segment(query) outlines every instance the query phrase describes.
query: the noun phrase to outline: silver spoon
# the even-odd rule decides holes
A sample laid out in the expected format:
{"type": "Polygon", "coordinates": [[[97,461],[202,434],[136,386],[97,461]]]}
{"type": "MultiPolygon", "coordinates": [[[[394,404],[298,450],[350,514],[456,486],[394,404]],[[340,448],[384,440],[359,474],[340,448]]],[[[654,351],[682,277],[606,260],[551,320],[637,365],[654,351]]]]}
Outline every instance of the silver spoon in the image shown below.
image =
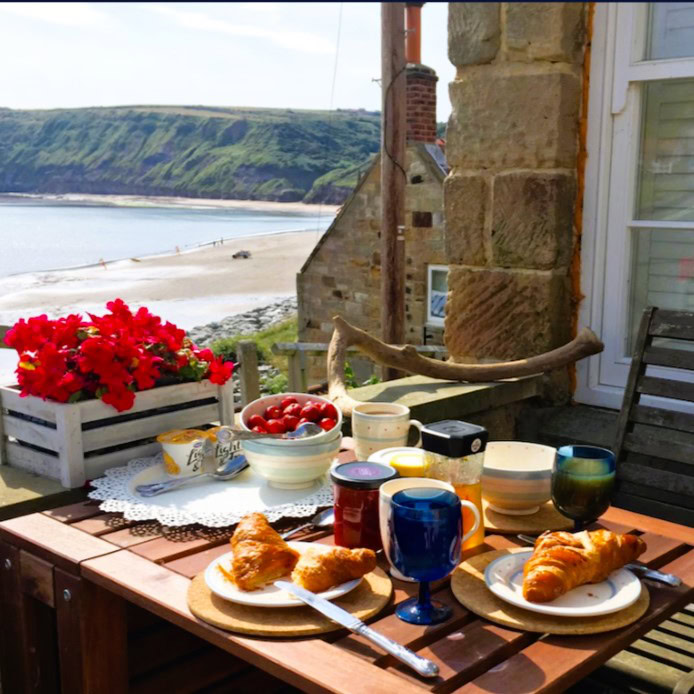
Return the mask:
{"type": "MultiPolygon", "coordinates": [[[[681,579],[675,575],[666,573],[651,569],[641,564],[635,563],[627,563],[624,568],[635,572],[643,577],[677,587],[682,583],[681,579]]],[[[517,537],[522,541],[534,546],[535,542],[534,537],[518,533],[517,537]]]]}
{"type": "Polygon", "coordinates": [[[229,428],[222,428],[217,433],[217,438],[221,441],[225,443],[236,440],[246,440],[272,438],[289,439],[294,440],[308,438],[323,433],[324,429],[312,422],[305,422],[297,427],[295,431],[282,434],[261,433],[229,428]]]}
{"type": "Polygon", "coordinates": [[[191,476],[174,478],[169,480],[136,486],[135,490],[141,497],[152,497],[172,490],[181,487],[189,482],[210,476],[219,481],[229,480],[235,477],[248,467],[248,463],[244,455],[240,454],[231,458],[211,472],[191,476]]]}
{"type": "Polygon", "coordinates": [[[334,523],[334,509],[331,507],[316,514],[309,523],[304,524],[281,534],[282,539],[286,539],[303,529],[312,528],[320,529],[333,527],[334,523]]]}

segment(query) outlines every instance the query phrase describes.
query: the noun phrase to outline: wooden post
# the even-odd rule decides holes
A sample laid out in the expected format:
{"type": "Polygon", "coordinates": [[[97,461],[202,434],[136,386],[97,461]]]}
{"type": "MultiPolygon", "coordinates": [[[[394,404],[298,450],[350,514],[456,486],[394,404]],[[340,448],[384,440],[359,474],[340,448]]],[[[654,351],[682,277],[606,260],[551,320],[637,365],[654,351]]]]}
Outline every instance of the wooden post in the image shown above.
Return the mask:
{"type": "Polygon", "coordinates": [[[308,381],[306,353],[298,346],[296,351],[288,355],[288,384],[290,392],[296,392],[305,393],[308,389],[308,381]]]}
{"type": "Polygon", "coordinates": [[[244,407],[251,402],[259,398],[260,396],[257,347],[254,341],[241,341],[238,343],[241,372],[240,376],[241,392],[241,402],[244,407]]]}
{"type": "MultiPolygon", "coordinates": [[[[404,204],[406,177],[406,120],[405,105],[406,101],[405,48],[405,4],[400,2],[381,2],[382,31],[381,45],[382,67],[381,166],[381,193],[382,203],[381,226],[381,308],[382,340],[388,344],[404,344],[405,302],[404,280],[405,276],[404,204]]],[[[383,377],[387,380],[399,377],[400,373],[390,368],[383,368],[383,377]]]]}

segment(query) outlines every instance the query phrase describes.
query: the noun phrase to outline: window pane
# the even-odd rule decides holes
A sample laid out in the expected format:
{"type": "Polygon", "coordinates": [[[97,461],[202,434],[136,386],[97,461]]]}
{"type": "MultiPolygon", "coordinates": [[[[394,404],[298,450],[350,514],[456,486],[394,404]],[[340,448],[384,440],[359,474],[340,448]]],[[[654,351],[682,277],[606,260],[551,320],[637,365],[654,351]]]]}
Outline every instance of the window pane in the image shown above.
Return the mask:
{"type": "Polygon", "coordinates": [[[653,60],[694,56],[694,3],[686,2],[657,2],[650,3],[646,53],[645,60],[653,60]]]}
{"type": "Polygon", "coordinates": [[[443,320],[445,316],[445,307],[447,296],[447,279],[448,271],[441,269],[431,269],[430,278],[428,316],[428,320],[438,322],[443,320]]]}
{"type": "Polygon", "coordinates": [[[632,257],[631,290],[629,320],[630,327],[625,354],[631,356],[635,337],[643,310],[649,305],[667,309],[694,311],[694,231],[634,229],[632,233],[632,257]]]}
{"type": "Polygon", "coordinates": [[[642,219],[673,221],[694,221],[694,79],[656,81],[644,83],[643,116],[636,217],[642,219]]]}

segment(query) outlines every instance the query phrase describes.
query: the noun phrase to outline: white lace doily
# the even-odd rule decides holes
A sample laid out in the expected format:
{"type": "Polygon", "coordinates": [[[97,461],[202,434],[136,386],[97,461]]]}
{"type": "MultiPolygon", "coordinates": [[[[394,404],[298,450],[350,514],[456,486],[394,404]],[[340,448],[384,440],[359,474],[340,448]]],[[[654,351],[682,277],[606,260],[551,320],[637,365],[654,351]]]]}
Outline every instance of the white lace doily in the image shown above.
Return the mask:
{"type": "Polygon", "coordinates": [[[167,526],[181,526],[191,524],[199,524],[210,527],[225,527],[236,523],[249,512],[263,512],[271,523],[283,517],[306,517],[315,514],[319,508],[333,505],[332,487],[328,475],[316,481],[313,487],[299,490],[285,490],[272,488],[249,468],[232,480],[221,482],[208,477],[155,497],[144,498],[135,493],[135,486],[165,479],[162,457],[159,455],[130,461],[127,466],[107,470],[104,477],[92,481],[93,490],[87,496],[103,502],[99,509],[108,512],[121,512],[127,520],[156,520],[167,526]]]}

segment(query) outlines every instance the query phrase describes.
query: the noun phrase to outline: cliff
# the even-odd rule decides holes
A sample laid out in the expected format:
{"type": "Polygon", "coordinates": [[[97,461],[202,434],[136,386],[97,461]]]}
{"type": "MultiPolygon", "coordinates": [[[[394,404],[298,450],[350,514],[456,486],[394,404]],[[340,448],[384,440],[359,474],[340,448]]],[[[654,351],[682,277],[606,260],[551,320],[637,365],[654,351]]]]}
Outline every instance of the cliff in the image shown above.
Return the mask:
{"type": "Polygon", "coordinates": [[[260,200],[342,203],[373,155],[379,150],[379,113],[362,111],[299,111],[275,109],[223,108],[195,106],[130,106],[126,107],[29,111],[0,109],[0,192],[134,194],[260,200]]]}

